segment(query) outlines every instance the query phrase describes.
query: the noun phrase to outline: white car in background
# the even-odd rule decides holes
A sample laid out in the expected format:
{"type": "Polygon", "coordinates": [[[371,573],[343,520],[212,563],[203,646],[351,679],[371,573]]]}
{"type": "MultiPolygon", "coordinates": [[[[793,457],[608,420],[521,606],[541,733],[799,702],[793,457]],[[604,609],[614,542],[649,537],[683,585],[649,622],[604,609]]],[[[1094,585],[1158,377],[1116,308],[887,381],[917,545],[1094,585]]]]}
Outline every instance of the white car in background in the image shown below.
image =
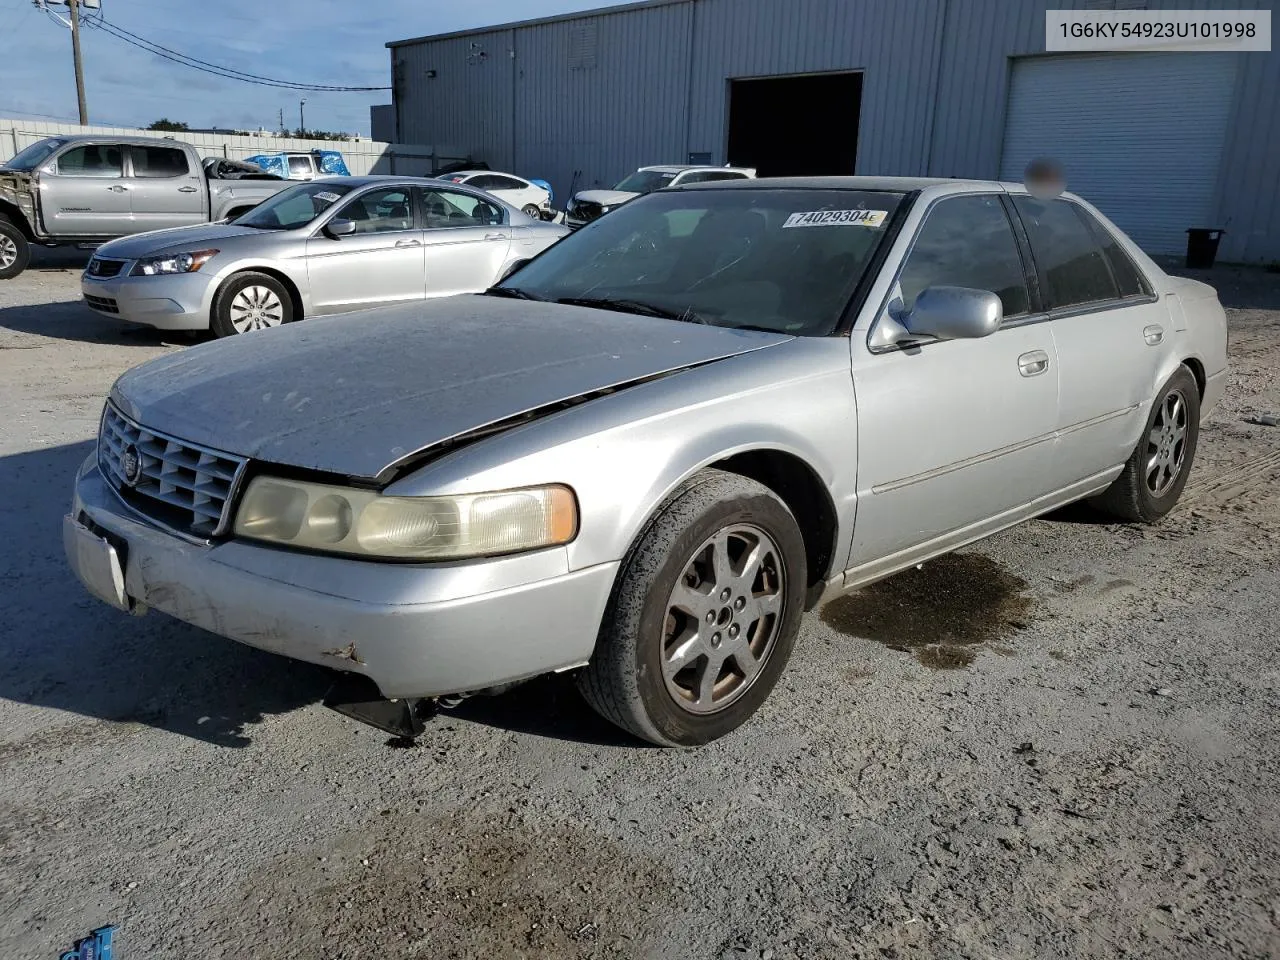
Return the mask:
{"type": "Polygon", "coordinates": [[[487,170],[464,170],[442,175],[440,179],[482,190],[500,199],[535,219],[541,219],[551,212],[551,193],[545,188],[513,174],[487,170]]]}
{"type": "Polygon", "coordinates": [[[611,190],[591,190],[578,192],[571,200],[566,210],[565,222],[570,229],[577,229],[628,201],[659,189],[703,182],[756,178],[756,169],[686,165],[659,165],[642,167],[622,180],[611,190]]]}

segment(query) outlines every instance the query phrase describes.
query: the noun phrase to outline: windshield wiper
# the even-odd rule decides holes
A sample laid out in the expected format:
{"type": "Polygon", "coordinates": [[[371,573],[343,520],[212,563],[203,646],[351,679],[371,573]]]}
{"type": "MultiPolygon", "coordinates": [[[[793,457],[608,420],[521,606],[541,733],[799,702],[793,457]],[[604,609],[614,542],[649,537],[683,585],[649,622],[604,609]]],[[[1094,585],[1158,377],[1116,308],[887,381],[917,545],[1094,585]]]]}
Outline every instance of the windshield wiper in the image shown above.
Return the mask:
{"type": "Polygon", "coordinates": [[[483,295],[489,296],[536,301],[544,301],[547,299],[518,288],[510,287],[500,287],[494,286],[483,291],[483,295]]]}
{"type": "Polygon", "coordinates": [[[600,297],[569,297],[556,299],[555,303],[613,310],[640,315],[704,324],[710,322],[690,308],[679,310],[668,309],[640,301],[622,298],[600,297]]]}

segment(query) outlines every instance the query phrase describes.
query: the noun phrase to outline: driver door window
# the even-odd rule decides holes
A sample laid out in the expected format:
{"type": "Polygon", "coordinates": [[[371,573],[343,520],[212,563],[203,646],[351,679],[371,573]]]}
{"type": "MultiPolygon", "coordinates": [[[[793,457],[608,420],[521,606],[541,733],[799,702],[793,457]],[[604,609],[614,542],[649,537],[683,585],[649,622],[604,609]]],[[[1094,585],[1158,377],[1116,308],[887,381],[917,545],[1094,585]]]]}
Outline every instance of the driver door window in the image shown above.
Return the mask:
{"type": "Polygon", "coordinates": [[[57,162],[57,175],[63,177],[119,178],[123,176],[123,151],[120,146],[108,144],[91,144],[73,148],[60,155],[57,162]]]}
{"type": "Polygon", "coordinates": [[[396,187],[367,192],[351,200],[338,211],[335,218],[351,220],[356,224],[356,234],[386,233],[410,230],[414,228],[411,196],[408,188],[396,187]]]}
{"type": "Polygon", "coordinates": [[[959,286],[994,292],[1000,297],[1005,320],[1029,315],[1030,304],[1024,268],[1010,223],[999,198],[994,195],[973,195],[942,200],[930,211],[900,273],[899,283],[904,311],[909,311],[917,296],[930,286],[959,286]]]}

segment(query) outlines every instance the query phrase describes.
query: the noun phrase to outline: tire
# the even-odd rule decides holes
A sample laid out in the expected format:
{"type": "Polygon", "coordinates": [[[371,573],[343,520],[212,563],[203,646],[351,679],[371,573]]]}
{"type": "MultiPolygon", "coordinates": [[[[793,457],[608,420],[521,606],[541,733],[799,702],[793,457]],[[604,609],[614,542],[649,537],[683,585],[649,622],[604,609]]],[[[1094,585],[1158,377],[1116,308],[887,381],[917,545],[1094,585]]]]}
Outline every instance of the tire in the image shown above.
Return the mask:
{"type": "Polygon", "coordinates": [[[642,739],[661,746],[692,746],[715,740],[745,723],[769,695],[789,659],[800,623],[807,583],[806,556],[802,534],[792,513],[773,492],[751,479],[710,469],[688,480],[666,501],[635,542],[622,565],[603,620],[593,660],[578,674],[578,687],[587,702],[605,718],[642,739]],[[745,562],[753,543],[764,548],[750,585],[727,574],[749,572],[745,562]],[[685,667],[666,671],[668,657],[685,667]],[[716,557],[731,561],[716,574],[716,557]]]}
{"type": "Polygon", "coordinates": [[[30,263],[30,244],[20,228],[4,216],[0,214],[0,279],[12,279],[21,274],[30,263]]]}
{"type": "Polygon", "coordinates": [[[1142,436],[1120,475],[1109,488],[1091,501],[1098,509],[1129,522],[1154,523],[1162,519],[1176,504],[1190,473],[1197,445],[1200,414],[1200,398],[1198,385],[1192,373],[1182,365],[1158,391],[1142,436]]]}
{"type": "Polygon", "coordinates": [[[541,209],[536,204],[527,204],[522,209],[523,213],[533,219],[538,220],[542,219],[541,209]]]}
{"type": "Polygon", "coordinates": [[[272,276],[257,272],[242,272],[229,278],[215,296],[211,313],[211,331],[218,337],[226,337],[292,322],[295,318],[292,297],[284,285],[272,276]]]}

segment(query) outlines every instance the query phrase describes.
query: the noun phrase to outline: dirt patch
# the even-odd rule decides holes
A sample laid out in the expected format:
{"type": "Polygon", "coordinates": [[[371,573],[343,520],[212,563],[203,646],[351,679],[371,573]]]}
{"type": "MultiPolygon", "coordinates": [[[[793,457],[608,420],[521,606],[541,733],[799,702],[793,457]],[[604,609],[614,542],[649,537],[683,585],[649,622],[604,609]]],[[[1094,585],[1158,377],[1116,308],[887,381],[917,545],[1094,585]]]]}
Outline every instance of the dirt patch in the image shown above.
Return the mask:
{"type": "Polygon", "coordinates": [[[253,878],[223,924],[237,932],[236,943],[224,943],[227,957],[245,958],[290,956],[350,960],[396,957],[542,957],[575,958],[640,954],[660,933],[675,904],[672,876],[662,864],[622,849],[617,843],[576,825],[542,819],[535,822],[514,813],[488,814],[461,809],[446,817],[391,815],[339,839],[335,844],[268,867],[253,878]]]}
{"type": "Polygon", "coordinates": [[[1032,601],[1023,594],[1028,584],[981,554],[951,554],[867,587],[857,593],[828,603],[821,615],[827,624],[850,636],[874,640],[892,649],[912,653],[923,664],[934,669],[959,669],[974,662],[980,645],[1004,639],[1025,626],[1031,615],[1032,601]]]}

